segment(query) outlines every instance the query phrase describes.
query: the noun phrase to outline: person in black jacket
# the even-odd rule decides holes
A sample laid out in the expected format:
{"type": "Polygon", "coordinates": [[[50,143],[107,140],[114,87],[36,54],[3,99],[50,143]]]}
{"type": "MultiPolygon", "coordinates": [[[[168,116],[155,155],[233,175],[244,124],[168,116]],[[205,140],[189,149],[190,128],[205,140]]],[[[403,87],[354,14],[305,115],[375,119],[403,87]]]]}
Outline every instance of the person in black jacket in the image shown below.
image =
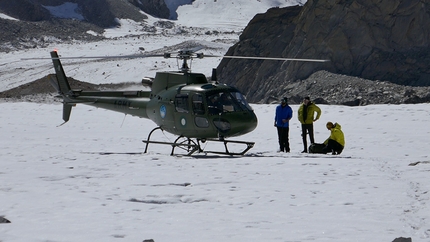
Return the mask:
{"type": "Polygon", "coordinates": [[[279,151],[282,152],[290,152],[289,137],[289,120],[292,118],[293,114],[291,107],[289,106],[287,102],[288,98],[284,98],[281,100],[281,104],[276,107],[274,126],[277,128],[278,136],[279,147],[280,147],[279,151]]]}

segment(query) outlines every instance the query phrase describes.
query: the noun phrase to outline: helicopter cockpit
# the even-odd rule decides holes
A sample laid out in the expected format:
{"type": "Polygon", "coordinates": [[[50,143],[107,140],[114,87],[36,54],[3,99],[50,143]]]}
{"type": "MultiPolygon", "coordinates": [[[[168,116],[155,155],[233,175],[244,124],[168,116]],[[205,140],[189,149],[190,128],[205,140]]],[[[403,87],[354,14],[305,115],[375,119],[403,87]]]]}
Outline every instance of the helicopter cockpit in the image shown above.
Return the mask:
{"type": "Polygon", "coordinates": [[[177,112],[187,113],[191,111],[193,113],[199,115],[203,115],[206,113],[210,115],[216,115],[224,113],[229,113],[246,111],[251,112],[254,110],[252,108],[248,103],[243,95],[239,91],[233,90],[222,90],[211,91],[206,93],[201,92],[197,93],[191,93],[177,94],[175,98],[175,108],[177,112]],[[191,98],[191,108],[188,103],[191,98]]]}
{"type": "Polygon", "coordinates": [[[208,93],[206,100],[209,114],[216,114],[232,112],[247,111],[252,111],[251,106],[247,102],[244,97],[240,92],[236,92],[220,91],[221,92],[208,93]]]}

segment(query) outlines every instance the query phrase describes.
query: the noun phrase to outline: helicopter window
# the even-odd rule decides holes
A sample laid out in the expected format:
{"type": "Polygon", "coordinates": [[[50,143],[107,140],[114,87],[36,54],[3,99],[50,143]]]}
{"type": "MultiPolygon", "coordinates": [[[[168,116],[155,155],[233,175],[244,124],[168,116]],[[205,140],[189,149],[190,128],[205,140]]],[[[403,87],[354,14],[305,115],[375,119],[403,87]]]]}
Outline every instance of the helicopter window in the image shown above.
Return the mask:
{"type": "Polygon", "coordinates": [[[237,106],[233,100],[233,98],[230,93],[224,92],[226,93],[221,93],[219,103],[220,101],[220,107],[222,107],[223,112],[231,112],[239,110],[237,106]]]}
{"type": "Polygon", "coordinates": [[[251,106],[248,103],[243,95],[239,92],[233,92],[231,93],[235,100],[237,100],[237,102],[241,107],[241,109],[246,110],[252,111],[253,110],[251,106]]]}
{"type": "Polygon", "coordinates": [[[221,113],[223,109],[222,110],[222,105],[220,102],[220,95],[219,93],[215,93],[207,96],[207,101],[209,114],[217,114],[221,113]]]}
{"type": "Polygon", "coordinates": [[[177,112],[183,112],[187,113],[189,112],[188,101],[188,95],[177,95],[175,98],[175,107],[177,112]]]}
{"type": "Polygon", "coordinates": [[[205,128],[209,127],[209,123],[208,119],[207,119],[203,117],[195,117],[195,122],[196,126],[201,128],[205,128]]]}
{"type": "Polygon", "coordinates": [[[194,94],[192,98],[192,108],[194,113],[200,115],[205,113],[205,111],[203,103],[203,96],[200,94],[194,94]]]}
{"type": "Polygon", "coordinates": [[[234,98],[230,93],[226,92],[223,92],[214,94],[208,96],[208,105],[209,113],[213,114],[217,114],[223,112],[230,112],[237,111],[241,110],[240,106],[234,100],[234,98]]]}
{"type": "Polygon", "coordinates": [[[209,114],[218,114],[224,112],[231,112],[248,110],[252,110],[252,109],[248,104],[243,96],[238,92],[219,92],[221,93],[216,93],[208,95],[207,99],[209,114]]]}

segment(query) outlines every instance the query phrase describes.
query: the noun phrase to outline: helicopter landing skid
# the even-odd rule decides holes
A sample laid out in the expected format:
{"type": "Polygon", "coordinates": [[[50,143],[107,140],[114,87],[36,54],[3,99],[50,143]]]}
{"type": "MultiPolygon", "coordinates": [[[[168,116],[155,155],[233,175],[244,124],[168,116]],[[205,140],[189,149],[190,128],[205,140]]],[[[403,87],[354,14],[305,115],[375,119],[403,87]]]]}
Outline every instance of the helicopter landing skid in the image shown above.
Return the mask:
{"type": "Polygon", "coordinates": [[[152,130],[148,136],[148,140],[142,140],[146,145],[144,153],[147,153],[149,143],[155,144],[172,145],[172,150],[170,155],[174,155],[174,151],[176,147],[180,148],[187,151],[187,155],[190,156],[196,152],[201,153],[201,152],[208,153],[227,155],[244,155],[249,149],[253,148],[255,142],[238,141],[230,140],[205,139],[197,139],[193,140],[193,139],[182,136],[180,136],[173,142],[150,141],[150,137],[154,131],[162,127],[157,127],[152,130]],[[201,148],[200,142],[208,142],[206,141],[221,142],[224,144],[225,151],[206,151],[201,148]],[[246,148],[239,152],[230,152],[228,148],[228,143],[241,144],[246,145],[246,148]]]}
{"type": "Polygon", "coordinates": [[[217,154],[232,155],[243,155],[254,146],[255,142],[240,141],[232,140],[224,140],[210,139],[206,139],[206,141],[221,142],[224,144],[225,151],[224,152],[220,151],[204,151],[202,152],[209,153],[217,154]],[[234,144],[243,144],[247,147],[240,152],[230,152],[228,148],[228,145],[229,143],[234,144]]]}

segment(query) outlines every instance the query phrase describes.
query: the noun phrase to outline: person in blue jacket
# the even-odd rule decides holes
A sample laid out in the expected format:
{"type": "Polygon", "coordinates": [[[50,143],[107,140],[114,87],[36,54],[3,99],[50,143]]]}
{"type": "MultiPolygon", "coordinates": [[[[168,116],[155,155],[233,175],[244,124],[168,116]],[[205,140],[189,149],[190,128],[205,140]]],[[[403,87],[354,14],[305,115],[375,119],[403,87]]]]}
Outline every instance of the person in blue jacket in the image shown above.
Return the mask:
{"type": "Polygon", "coordinates": [[[283,152],[290,152],[289,139],[289,120],[292,118],[293,114],[291,107],[287,104],[288,99],[286,97],[281,100],[281,104],[276,107],[275,118],[274,126],[277,128],[278,138],[280,150],[278,151],[283,152]]]}

